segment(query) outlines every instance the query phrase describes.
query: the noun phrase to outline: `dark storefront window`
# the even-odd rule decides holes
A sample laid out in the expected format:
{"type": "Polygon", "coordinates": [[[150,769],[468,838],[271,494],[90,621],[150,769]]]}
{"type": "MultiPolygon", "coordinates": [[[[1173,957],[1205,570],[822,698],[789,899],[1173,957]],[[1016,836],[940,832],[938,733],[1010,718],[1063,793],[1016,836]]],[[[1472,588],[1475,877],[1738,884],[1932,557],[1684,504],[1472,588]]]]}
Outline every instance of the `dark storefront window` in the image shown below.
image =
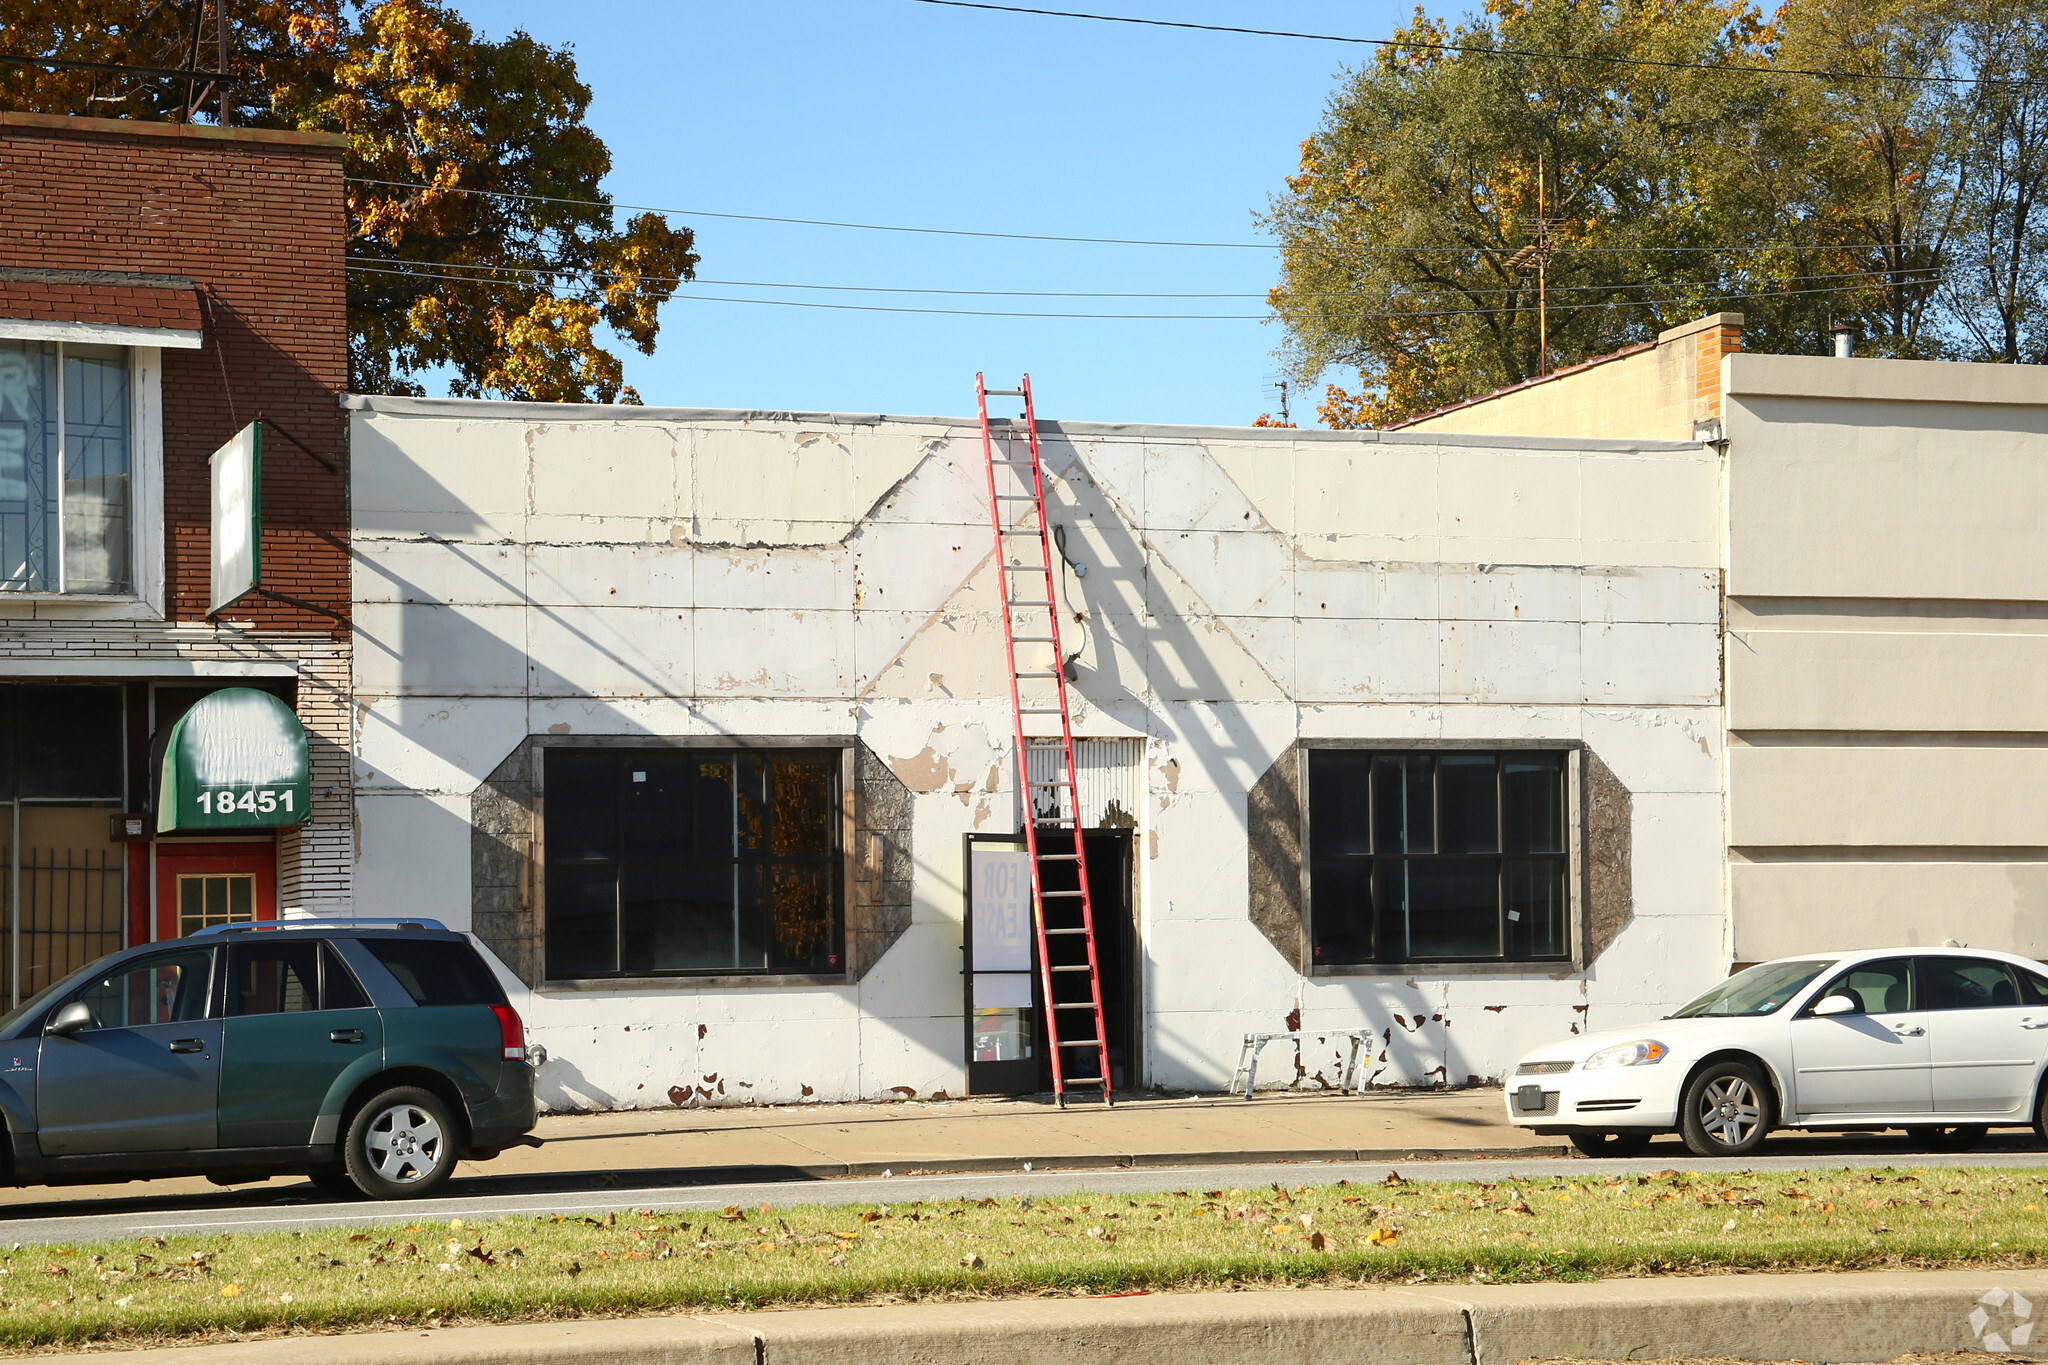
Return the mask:
{"type": "Polygon", "coordinates": [[[591,749],[549,748],[545,755],[546,973],[553,979],[690,974],[839,972],[843,953],[840,836],[840,756],[837,750],[591,749]]]}
{"type": "Polygon", "coordinates": [[[124,779],[122,690],[108,685],[0,685],[0,907],[0,997],[19,1001],[122,944],[124,850],[110,839],[110,817],[121,808],[124,779]],[[20,957],[13,958],[18,929],[20,957]]]}
{"type": "Polygon", "coordinates": [[[1314,962],[1319,966],[1426,961],[1540,961],[1570,957],[1565,754],[1558,752],[1383,752],[1319,749],[1309,753],[1310,913],[1314,962]]]}

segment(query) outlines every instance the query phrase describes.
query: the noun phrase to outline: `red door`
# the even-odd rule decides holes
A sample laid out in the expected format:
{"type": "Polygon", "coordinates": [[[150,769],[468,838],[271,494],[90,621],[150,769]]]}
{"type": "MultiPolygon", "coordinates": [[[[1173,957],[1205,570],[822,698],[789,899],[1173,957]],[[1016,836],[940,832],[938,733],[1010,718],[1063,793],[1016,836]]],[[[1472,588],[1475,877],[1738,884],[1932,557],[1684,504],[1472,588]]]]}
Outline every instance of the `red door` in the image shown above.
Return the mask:
{"type": "Polygon", "coordinates": [[[275,843],[219,844],[171,844],[159,842],[155,849],[157,922],[155,940],[178,938],[216,924],[274,919],[276,915],[277,850],[275,843]]]}

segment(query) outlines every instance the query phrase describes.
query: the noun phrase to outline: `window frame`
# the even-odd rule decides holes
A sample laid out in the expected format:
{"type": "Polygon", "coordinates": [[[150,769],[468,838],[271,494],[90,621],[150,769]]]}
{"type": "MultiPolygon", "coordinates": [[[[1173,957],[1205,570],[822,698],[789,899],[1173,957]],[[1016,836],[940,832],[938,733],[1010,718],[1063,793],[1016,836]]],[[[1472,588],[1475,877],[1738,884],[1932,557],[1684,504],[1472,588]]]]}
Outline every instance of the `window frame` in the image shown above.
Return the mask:
{"type": "Polygon", "coordinates": [[[125,593],[91,593],[0,589],[0,615],[8,604],[29,604],[40,610],[59,609],[64,618],[165,620],[162,347],[113,338],[91,325],[44,324],[34,335],[20,334],[16,328],[0,328],[0,340],[55,343],[60,349],[67,345],[116,346],[128,355],[130,505],[129,548],[131,581],[125,593]]]}
{"type": "Polygon", "coordinates": [[[1421,741],[1411,738],[1319,738],[1298,740],[1298,796],[1300,815],[1298,858],[1301,916],[1299,955],[1310,977],[1522,976],[1584,970],[1587,893],[1585,857],[1584,743],[1577,741],[1525,738],[1448,739],[1421,741]],[[1349,964],[1320,964],[1314,958],[1313,825],[1310,770],[1316,751],[1360,751],[1423,755],[1545,753],[1565,756],[1565,870],[1567,955],[1560,957],[1505,959],[1408,959],[1349,964]]]}
{"type": "Polygon", "coordinates": [[[850,912],[854,897],[856,740],[848,736],[771,736],[722,734],[699,736],[588,736],[534,738],[530,752],[534,806],[529,858],[534,937],[540,973],[539,990],[546,992],[593,992],[625,990],[800,986],[847,984],[855,980],[852,967],[850,912]],[[816,973],[675,973],[589,977],[559,977],[549,974],[546,951],[547,927],[546,755],[554,751],[588,751],[597,749],[659,751],[698,750],[718,752],[776,750],[831,751],[838,756],[840,819],[838,843],[840,937],[837,950],[842,964],[840,971],[816,973]]]}

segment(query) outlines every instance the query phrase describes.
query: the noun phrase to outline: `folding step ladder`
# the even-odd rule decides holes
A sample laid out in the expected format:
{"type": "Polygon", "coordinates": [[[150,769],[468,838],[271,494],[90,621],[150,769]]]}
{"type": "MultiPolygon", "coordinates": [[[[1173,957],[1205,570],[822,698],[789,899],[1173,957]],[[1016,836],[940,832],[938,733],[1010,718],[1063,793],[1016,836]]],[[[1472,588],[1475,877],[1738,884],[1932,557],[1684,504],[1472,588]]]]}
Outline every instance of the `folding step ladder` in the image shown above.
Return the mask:
{"type": "Polygon", "coordinates": [[[1029,375],[1016,390],[992,390],[976,375],[977,404],[987,465],[991,515],[1012,705],[1017,768],[1053,1086],[1057,1102],[1063,1107],[1067,1085],[1099,1087],[1106,1106],[1110,1101],[1112,1084],[1084,840],[1081,828],[1076,765],[1059,624],[1059,604],[1029,375]],[[1028,755],[1056,749],[1062,757],[1058,778],[1033,780],[1028,755]],[[1024,412],[1020,420],[990,419],[987,403],[990,397],[1020,398],[1024,412]],[[1026,716],[1058,717],[1058,739],[1027,737],[1026,716]],[[1071,864],[1074,888],[1049,889],[1044,886],[1046,864],[1071,864]],[[1067,1051],[1093,1055],[1093,1074],[1068,1075],[1067,1051]],[[1025,666],[1019,661],[1019,645],[1042,654],[1050,662],[1025,666]],[[1054,830],[1053,851],[1040,851],[1039,827],[1054,830]],[[1044,705],[1042,695],[1049,681],[1056,705],[1044,705]],[[1070,837],[1071,852],[1058,850],[1070,837]],[[1078,988],[1085,975],[1085,999],[1078,988]],[[1028,699],[1023,684],[1034,684],[1028,699]]]}

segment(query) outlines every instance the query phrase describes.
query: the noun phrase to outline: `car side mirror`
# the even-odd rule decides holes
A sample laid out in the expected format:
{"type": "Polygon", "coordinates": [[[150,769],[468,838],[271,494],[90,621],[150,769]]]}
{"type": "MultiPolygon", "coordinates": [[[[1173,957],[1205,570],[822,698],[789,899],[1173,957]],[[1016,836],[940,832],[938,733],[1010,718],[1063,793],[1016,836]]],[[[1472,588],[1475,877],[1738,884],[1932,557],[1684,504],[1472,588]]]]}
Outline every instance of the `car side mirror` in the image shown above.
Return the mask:
{"type": "Polygon", "coordinates": [[[1862,1007],[1854,998],[1843,994],[1830,994],[1817,1003],[1812,1010],[1812,1014],[1817,1017],[1829,1017],[1862,1012],[1862,1007]]]}
{"type": "Polygon", "coordinates": [[[60,1008],[46,1027],[46,1033],[57,1036],[69,1036],[92,1026],[93,1016],[89,1007],[81,1001],[74,1001],[60,1008]]]}

